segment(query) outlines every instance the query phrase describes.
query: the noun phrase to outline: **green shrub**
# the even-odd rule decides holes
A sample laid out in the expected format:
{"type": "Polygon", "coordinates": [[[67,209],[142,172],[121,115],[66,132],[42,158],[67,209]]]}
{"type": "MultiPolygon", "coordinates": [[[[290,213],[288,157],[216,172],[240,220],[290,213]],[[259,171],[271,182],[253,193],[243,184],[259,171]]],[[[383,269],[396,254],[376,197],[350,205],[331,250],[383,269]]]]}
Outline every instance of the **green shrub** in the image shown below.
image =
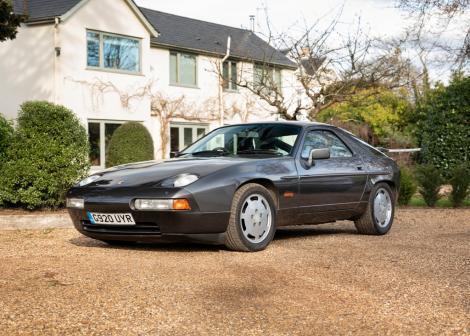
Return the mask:
{"type": "Polygon", "coordinates": [[[439,192],[440,188],[444,181],[438,169],[434,166],[429,164],[425,164],[418,167],[416,171],[416,175],[419,188],[419,192],[422,196],[427,205],[433,207],[435,206],[440,197],[439,192]]]}
{"type": "Polygon", "coordinates": [[[8,121],[0,114],[0,161],[1,163],[3,159],[7,148],[10,144],[12,140],[14,130],[10,122],[8,121]]]}
{"type": "Polygon", "coordinates": [[[20,108],[17,128],[10,145],[6,152],[6,158],[0,178],[0,199],[6,204],[32,209],[46,207],[57,207],[63,204],[66,191],[78,180],[87,174],[89,166],[88,159],[88,143],[87,132],[73,112],[64,107],[46,102],[26,102],[20,108]]]}
{"type": "Polygon", "coordinates": [[[398,203],[400,205],[408,205],[412,197],[417,191],[417,186],[415,182],[415,178],[409,168],[401,168],[400,191],[399,190],[398,203]]]}
{"type": "Polygon", "coordinates": [[[450,182],[452,186],[452,190],[449,198],[454,208],[455,207],[459,207],[463,205],[464,201],[469,194],[470,180],[470,164],[466,163],[455,167],[452,171],[452,176],[450,182]]]}
{"type": "Polygon", "coordinates": [[[455,74],[448,87],[438,87],[429,94],[428,101],[424,106],[420,107],[421,113],[425,116],[425,120],[419,123],[418,137],[421,139],[422,155],[423,162],[435,165],[444,177],[448,178],[453,168],[463,162],[470,161],[470,133],[469,129],[470,117],[470,77],[465,77],[460,74],[455,74]]]}
{"type": "Polygon", "coordinates": [[[114,133],[110,141],[107,151],[106,167],[109,167],[134,162],[154,160],[154,150],[152,137],[145,126],[137,122],[129,122],[120,126],[114,133]]]}

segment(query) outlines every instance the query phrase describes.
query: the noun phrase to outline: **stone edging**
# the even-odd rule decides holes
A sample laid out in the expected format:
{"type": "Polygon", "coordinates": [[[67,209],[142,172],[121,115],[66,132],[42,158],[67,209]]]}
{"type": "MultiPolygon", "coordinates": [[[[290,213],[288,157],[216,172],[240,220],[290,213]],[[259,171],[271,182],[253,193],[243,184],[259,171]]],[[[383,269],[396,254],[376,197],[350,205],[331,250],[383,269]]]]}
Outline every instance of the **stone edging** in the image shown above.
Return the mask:
{"type": "Polygon", "coordinates": [[[61,212],[63,213],[51,214],[33,214],[11,215],[0,215],[0,230],[14,230],[37,229],[60,228],[72,228],[73,226],[72,222],[68,214],[61,212]]]}

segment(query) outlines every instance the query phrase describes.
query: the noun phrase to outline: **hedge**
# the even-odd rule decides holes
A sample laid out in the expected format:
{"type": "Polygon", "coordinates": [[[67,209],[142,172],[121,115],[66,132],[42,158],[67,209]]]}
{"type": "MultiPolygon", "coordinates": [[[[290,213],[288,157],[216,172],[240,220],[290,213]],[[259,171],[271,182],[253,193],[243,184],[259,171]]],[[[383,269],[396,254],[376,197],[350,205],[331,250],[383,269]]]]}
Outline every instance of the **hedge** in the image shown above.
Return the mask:
{"type": "Polygon", "coordinates": [[[137,122],[129,122],[120,126],[114,133],[109,144],[106,155],[106,166],[109,167],[134,162],[154,160],[154,149],[152,137],[146,127],[137,122]]]}
{"type": "Polygon", "coordinates": [[[409,168],[402,167],[401,170],[400,189],[398,197],[398,205],[408,205],[411,199],[417,190],[417,186],[413,174],[409,168]]]}
{"type": "Polygon", "coordinates": [[[14,130],[10,122],[8,121],[0,114],[0,165],[3,160],[6,150],[9,146],[11,143],[13,135],[14,130]]]}
{"type": "Polygon", "coordinates": [[[20,108],[17,127],[12,139],[11,145],[7,148],[5,161],[0,178],[0,203],[31,209],[47,207],[54,208],[63,205],[66,190],[87,174],[89,167],[88,153],[89,149],[87,132],[73,112],[63,106],[40,101],[25,102],[20,108]]]}
{"type": "Polygon", "coordinates": [[[423,161],[436,167],[444,177],[449,178],[453,168],[464,162],[470,161],[470,78],[459,75],[455,75],[449,86],[436,89],[431,95],[427,104],[423,107],[426,118],[420,126],[420,132],[423,161]]]}

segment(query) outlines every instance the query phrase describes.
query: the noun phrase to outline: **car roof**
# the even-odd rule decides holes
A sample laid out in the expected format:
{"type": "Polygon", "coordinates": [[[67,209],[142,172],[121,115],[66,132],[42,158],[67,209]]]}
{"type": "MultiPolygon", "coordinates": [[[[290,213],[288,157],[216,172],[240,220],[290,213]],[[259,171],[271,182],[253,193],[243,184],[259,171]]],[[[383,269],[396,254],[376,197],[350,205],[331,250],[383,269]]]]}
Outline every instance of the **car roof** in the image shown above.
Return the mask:
{"type": "Polygon", "coordinates": [[[302,127],[319,126],[326,126],[335,128],[337,127],[324,123],[317,122],[301,121],[297,121],[282,120],[278,121],[260,121],[256,122],[240,123],[236,124],[224,125],[225,126],[239,126],[243,125],[244,126],[249,125],[270,124],[291,125],[293,125],[302,127]]]}

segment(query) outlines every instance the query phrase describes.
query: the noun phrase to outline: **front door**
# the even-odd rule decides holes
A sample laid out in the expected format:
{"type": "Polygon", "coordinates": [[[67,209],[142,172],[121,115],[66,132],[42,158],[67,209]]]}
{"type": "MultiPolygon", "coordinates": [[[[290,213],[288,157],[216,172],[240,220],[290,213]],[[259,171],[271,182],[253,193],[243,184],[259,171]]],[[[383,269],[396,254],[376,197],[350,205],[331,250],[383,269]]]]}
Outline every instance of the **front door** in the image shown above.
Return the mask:
{"type": "Polygon", "coordinates": [[[367,179],[367,175],[363,167],[363,163],[361,157],[350,149],[338,136],[334,131],[323,129],[313,129],[306,133],[301,149],[301,152],[296,161],[297,167],[299,174],[299,190],[298,201],[303,213],[308,213],[331,212],[333,218],[337,215],[333,212],[341,211],[345,212],[354,209],[360,201],[364,190],[367,179]],[[307,161],[311,149],[318,149],[322,148],[330,148],[330,159],[316,160],[312,166],[308,168],[307,161]]]}

